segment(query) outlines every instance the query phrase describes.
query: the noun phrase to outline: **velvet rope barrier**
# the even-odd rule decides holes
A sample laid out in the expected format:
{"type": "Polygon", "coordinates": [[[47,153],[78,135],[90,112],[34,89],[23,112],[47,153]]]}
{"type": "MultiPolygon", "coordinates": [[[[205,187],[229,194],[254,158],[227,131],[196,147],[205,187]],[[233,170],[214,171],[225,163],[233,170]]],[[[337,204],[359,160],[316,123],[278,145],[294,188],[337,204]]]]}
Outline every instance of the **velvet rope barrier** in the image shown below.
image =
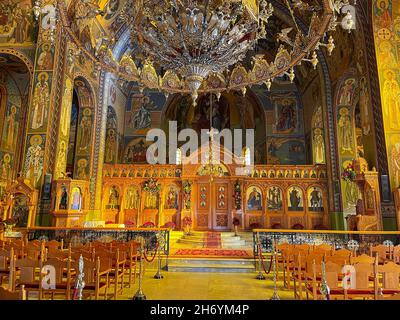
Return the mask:
{"type": "Polygon", "coordinates": [[[258,250],[262,266],[265,273],[265,274],[269,274],[271,271],[273,256],[274,255],[271,255],[268,271],[266,269],[264,259],[262,255],[262,251],[260,243],[258,246],[258,250]]]}
{"type": "Polygon", "coordinates": [[[156,245],[155,251],[153,257],[150,258],[152,259],[148,259],[146,252],[147,250],[145,249],[143,253],[145,260],[150,263],[153,262],[156,256],[159,246],[159,242],[157,242],[156,245]]]}

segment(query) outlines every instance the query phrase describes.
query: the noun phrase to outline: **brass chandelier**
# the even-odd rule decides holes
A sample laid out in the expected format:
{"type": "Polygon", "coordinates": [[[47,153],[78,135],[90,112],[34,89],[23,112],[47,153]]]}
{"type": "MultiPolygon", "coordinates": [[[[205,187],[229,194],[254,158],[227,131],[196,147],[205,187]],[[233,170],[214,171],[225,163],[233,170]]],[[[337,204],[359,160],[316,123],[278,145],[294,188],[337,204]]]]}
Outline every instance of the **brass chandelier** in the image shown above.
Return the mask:
{"type": "MultiPolygon", "coordinates": [[[[81,51],[94,60],[99,70],[108,71],[117,75],[123,80],[136,82],[142,88],[158,89],[167,95],[177,93],[191,94],[195,105],[199,93],[215,93],[218,99],[223,91],[238,90],[245,94],[248,86],[264,84],[270,89],[275,78],[286,76],[293,82],[295,78],[294,67],[306,61],[316,68],[318,61],[317,50],[324,46],[330,56],[335,47],[332,33],[338,25],[350,32],[355,26],[355,0],[228,0],[127,0],[119,13],[119,19],[129,28],[131,41],[137,49],[134,55],[126,53],[117,61],[114,57],[110,40],[105,37],[100,39],[94,55],[80,45],[81,51]],[[241,63],[256,46],[258,41],[267,37],[270,19],[277,7],[281,10],[286,10],[291,19],[291,27],[282,29],[275,37],[279,45],[276,53],[253,55],[251,67],[247,68],[241,63]]],[[[66,29],[74,40],[79,41],[69,26],[68,19],[65,14],[65,8],[60,8],[61,17],[66,29]]],[[[100,12],[99,8],[88,8],[88,12],[94,11],[100,12]]]]}

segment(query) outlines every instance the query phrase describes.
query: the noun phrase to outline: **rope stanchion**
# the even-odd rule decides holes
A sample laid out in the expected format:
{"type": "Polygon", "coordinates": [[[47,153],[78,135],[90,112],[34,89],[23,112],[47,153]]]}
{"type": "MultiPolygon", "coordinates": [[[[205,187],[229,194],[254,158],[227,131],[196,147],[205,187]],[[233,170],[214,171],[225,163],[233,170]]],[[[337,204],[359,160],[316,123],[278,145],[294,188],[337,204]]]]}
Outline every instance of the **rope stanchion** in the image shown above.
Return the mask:
{"type": "Polygon", "coordinates": [[[256,277],[257,280],[265,280],[265,276],[263,275],[262,268],[262,264],[260,252],[261,252],[260,247],[261,249],[261,245],[258,233],[257,235],[257,241],[258,259],[258,275],[256,277]]]}
{"type": "Polygon", "coordinates": [[[159,244],[157,241],[155,251],[153,256],[149,259],[148,258],[146,253],[147,251],[148,250],[144,249],[143,255],[146,261],[150,263],[154,261],[155,257],[156,257],[159,246],[159,244]]]}
{"type": "Polygon", "coordinates": [[[272,264],[273,259],[273,255],[271,255],[270,260],[269,266],[268,268],[268,272],[266,269],[264,259],[262,255],[261,245],[259,245],[259,249],[258,247],[261,264],[261,266],[262,266],[265,273],[266,274],[268,275],[271,271],[271,269],[273,262],[272,264]]]}

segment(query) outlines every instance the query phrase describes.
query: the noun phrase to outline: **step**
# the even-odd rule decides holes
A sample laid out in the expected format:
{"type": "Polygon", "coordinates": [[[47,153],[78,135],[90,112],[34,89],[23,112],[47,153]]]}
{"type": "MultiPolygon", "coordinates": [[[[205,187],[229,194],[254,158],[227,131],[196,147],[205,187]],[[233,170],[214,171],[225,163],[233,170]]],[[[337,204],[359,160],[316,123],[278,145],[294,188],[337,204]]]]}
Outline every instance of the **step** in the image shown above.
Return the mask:
{"type": "Polygon", "coordinates": [[[170,259],[168,263],[167,270],[170,272],[195,272],[218,273],[255,273],[255,265],[252,259],[170,259]]]}
{"type": "Polygon", "coordinates": [[[204,264],[235,265],[242,265],[253,266],[254,268],[254,258],[245,259],[239,258],[211,258],[213,257],[207,258],[197,258],[193,257],[189,258],[178,258],[174,257],[168,259],[168,263],[177,264],[204,264]]]}
{"type": "Polygon", "coordinates": [[[197,266],[176,266],[170,265],[167,267],[167,271],[172,272],[192,272],[213,273],[253,273],[255,272],[255,268],[229,268],[221,266],[216,267],[206,266],[201,267],[197,266]]]}

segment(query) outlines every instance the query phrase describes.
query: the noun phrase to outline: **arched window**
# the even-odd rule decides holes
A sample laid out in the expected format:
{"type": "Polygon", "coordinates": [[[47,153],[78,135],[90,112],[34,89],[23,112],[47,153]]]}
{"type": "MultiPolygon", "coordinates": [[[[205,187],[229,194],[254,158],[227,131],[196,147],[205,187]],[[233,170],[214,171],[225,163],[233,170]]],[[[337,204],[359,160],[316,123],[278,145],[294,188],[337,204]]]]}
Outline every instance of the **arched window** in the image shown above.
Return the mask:
{"type": "Polygon", "coordinates": [[[248,166],[251,165],[251,159],[250,148],[248,147],[247,146],[244,150],[244,165],[248,166]]]}
{"type": "Polygon", "coordinates": [[[179,148],[177,148],[176,153],[176,163],[177,165],[181,165],[182,163],[182,150],[179,148]]]}

